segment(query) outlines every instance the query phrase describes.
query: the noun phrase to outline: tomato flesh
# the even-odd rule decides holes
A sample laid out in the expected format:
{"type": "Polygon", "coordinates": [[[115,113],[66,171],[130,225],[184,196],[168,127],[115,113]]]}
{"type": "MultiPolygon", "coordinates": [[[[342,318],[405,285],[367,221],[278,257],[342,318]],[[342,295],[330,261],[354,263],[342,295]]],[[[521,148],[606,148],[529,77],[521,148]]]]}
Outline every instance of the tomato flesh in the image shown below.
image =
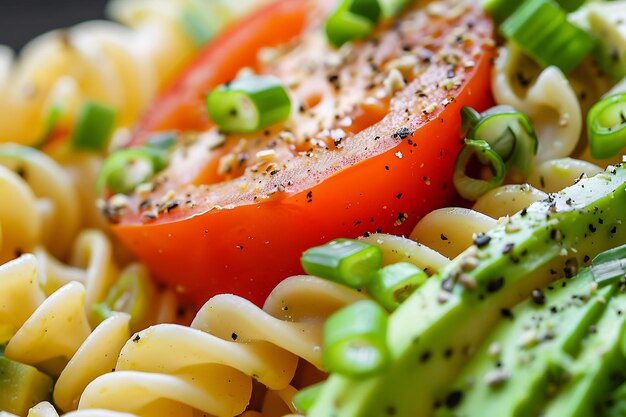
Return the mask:
{"type": "Polygon", "coordinates": [[[212,88],[222,83],[232,80],[240,68],[255,66],[258,51],[264,47],[270,47],[286,43],[301,33],[306,27],[308,18],[320,5],[313,6],[313,0],[279,0],[266,6],[248,18],[238,23],[203,50],[180,76],[161,96],[139,122],[133,134],[132,144],[142,143],[150,132],[170,130],[201,130],[209,127],[211,122],[206,114],[204,103],[205,94],[212,88]]]}
{"type": "MultiPolygon", "coordinates": [[[[114,230],[139,258],[150,266],[157,279],[179,289],[184,296],[198,304],[218,293],[231,293],[243,296],[260,305],[276,284],[286,277],[301,272],[299,260],[303,250],[338,237],[354,237],[377,231],[407,236],[421,216],[446,203],[453,194],[451,179],[455,157],[460,148],[460,110],[465,104],[482,110],[493,102],[489,93],[491,24],[476,4],[450,22],[418,11],[415,19],[424,26],[413,38],[403,38],[391,29],[358,47],[364,58],[384,65],[396,56],[401,44],[423,52],[430,62],[422,63],[414,78],[388,100],[364,100],[358,91],[363,73],[358,73],[344,85],[338,87],[334,74],[327,79],[339,98],[346,90],[358,96],[334,102],[348,109],[352,120],[345,128],[347,137],[324,150],[324,141],[313,150],[303,151],[312,142],[300,141],[291,158],[280,162],[280,169],[259,173],[248,166],[231,179],[214,174],[216,162],[242,138],[232,135],[226,138],[226,146],[204,155],[184,158],[161,177],[161,187],[152,197],[157,200],[172,191],[178,197],[176,207],[148,220],[142,217],[140,197],[134,195],[132,207],[119,214],[114,230]],[[462,39],[456,35],[459,26],[472,36],[462,39]],[[455,64],[448,62],[447,49],[459,59],[455,64]]],[[[298,53],[291,50],[293,63],[272,63],[260,71],[276,72],[287,78],[298,63],[298,53]]],[[[311,106],[310,95],[291,91],[292,99],[311,106]]],[[[305,111],[292,122],[297,137],[302,134],[296,128],[307,123],[305,111]]],[[[339,74],[346,77],[365,66],[359,60],[339,74]]],[[[321,78],[314,80],[321,90],[328,89],[321,78]]],[[[268,144],[258,138],[260,148],[252,150],[252,154],[268,144]]],[[[321,95],[320,99],[323,104],[329,95],[321,95]]]]}

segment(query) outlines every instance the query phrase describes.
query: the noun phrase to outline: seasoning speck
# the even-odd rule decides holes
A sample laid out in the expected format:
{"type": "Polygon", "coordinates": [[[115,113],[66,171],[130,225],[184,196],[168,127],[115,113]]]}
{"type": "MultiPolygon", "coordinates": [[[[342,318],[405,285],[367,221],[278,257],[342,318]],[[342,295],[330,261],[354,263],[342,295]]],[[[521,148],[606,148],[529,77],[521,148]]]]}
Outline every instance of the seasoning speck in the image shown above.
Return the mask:
{"type": "Polygon", "coordinates": [[[490,242],[491,238],[491,237],[483,233],[479,233],[474,236],[473,241],[476,246],[480,248],[484,247],[485,246],[490,242]]]}
{"type": "Polygon", "coordinates": [[[451,392],[450,392],[446,398],[445,401],[445,406],[450,409],[454,408],[459,405],[463,398],[463,392],[460,390],[455,390],[451,392]]]}
{"type": "Polygon", "coordinates": [[[534,303],[540,305],[544,305],[545,303],[545,296],[544,292],[540,289],[536,288],[532,290],[531,295],[532,299],[534,303]]]}
{"type": "Polygon", "coordinates": [[[504,284],[504,277],[501,276],[488,280],[486,284],[486,288],[487,292],[492,293],[496,292],[502,288],[504,284]]]}
{"type": "Polygon", "coordinates": [[[404,139],[410,135],[413,135],[409,128],[403,127],[398,129],[397,130],[392,136],[393,138],[397,138],[404,139]]]}

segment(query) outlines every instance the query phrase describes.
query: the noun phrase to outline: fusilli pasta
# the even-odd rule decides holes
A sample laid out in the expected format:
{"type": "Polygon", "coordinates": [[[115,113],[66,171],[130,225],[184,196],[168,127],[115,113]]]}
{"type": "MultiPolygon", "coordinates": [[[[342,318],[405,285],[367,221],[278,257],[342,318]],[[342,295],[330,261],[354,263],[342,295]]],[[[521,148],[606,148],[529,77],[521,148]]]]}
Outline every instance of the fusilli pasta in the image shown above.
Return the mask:
{"type": "MultiPolygon", "coordinates": [[[[103,320],[92,307],[104,300],[121,275],[132,274],[146,278],[150,275],[143,265],[128,262],[103,229],[105,224],[94,203],[96,198],[93,184],[101,165],[101,156],[62,150],[51,156],[13,143],[0,145],[0,303],[0,344],[6,344],[5,357],[34,366],[56,378],[52,404],[44,401],[31,409],[34,417],[93,417],[225,416],[258,417],[298,416],[291,399],[300,389],[325,378],[321,358],[323,322],[334,312],[351,303],[368,298],[368,294],[311,276],[292,276],[281,283],[271,293],[262,309],[242,298],[226,294],[213,297],[197,313],[190,326],[174,292],[149,284],[145,290],[149,301],[141,318],[117,311],[103,320]]],[[[181,25],[181,11],[193,10],[205,16],[230,16],[216,26],[216,30],[243,10],[248,11],[264,0],[199,2],[194,0],[117,0],[110,3],[110,13],[126,26],[109,22],[91,22],[41,36],[30,43],[16,62],[11,50],[0,46],[0,140],[32,145],[43,135],[45,118],[54,105],[64,109],[60,124],[71,125],[84,98],[92,98],[116,107],[118,128],[131,126],[145,106],[197,47],[181,25]]],[[[413,263],[432,276],[473,243],[474,234],[485,232],[514,213],[583,177],[603,171],[589,153],[583,129],[586,110],[611,87],[608,78],[589,76],[595,71],[590,61],[582,64],[569,78],[553,66],[541,70],[511,43],[500,49],[491,83],[497,104],[509,104],[530,116],[539,138],[539,150],[525,183],[504,185],[479,197],[472,208],[450,207],[431,212],[418,223],[409,238],[375,233],[361,239],[382,249],[384,265],[402,261],[413,263]]]]}
{"type": "Polygon", "coordinates": [[[210,29],[203,40],[213,35],[238,16],[247,13],[266,0],[250,0],[234,3],[222,0],[209,2],[189,0],[166,1],[114,1],[109,6],[109,14],[122,24],[106,21],[95,21],[80,24],[68,29],[49,32],[34,39],[25,46],[17,60],[9,48],[0,45],[0,140],[33,145],[45,134],[45,121],[53,107],[58,107],[62,114],[59,124],[70,128],[84,99],[93,99],[114,107],[117,113],[116,124],[120,127],[130,126],[160,89],[165,85],[198,48],[193,36],[193,28],[200,25],[210,29]]]}

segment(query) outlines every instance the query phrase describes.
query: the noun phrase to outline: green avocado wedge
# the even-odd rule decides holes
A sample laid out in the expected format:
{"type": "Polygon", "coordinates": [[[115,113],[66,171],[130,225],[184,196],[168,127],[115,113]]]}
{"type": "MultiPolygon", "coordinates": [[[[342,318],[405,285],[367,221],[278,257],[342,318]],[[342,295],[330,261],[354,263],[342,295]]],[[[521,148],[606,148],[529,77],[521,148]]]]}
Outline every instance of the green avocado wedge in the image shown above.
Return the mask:
{"type": "Polygon", "coordinates": [[[572,277],[598,253],[626,243],[626,225],[622,224],[626,211],[626,168],[619,163],[592,178],[583,178],[574,185],[521,211],[485,235],[475,237],[475,244],[460,255],[437,275],[433,276],[396,310],[389,319],[387,341],[391,354],[391,365],[378,375],[362,379],[353,379],[335,374],[331,375],[307,415],[311,417],[401,417],[430,416],[443,407],[453,409],[463,401],[463,392],[449,391],[460,371],[498,321],[511,318],[511,308],[531,295],[533,289],[542,288],[562,276],[572,277]]]}
{"type": "Polygon", "coordinates": [[[14,361],[3,356],[0,356],[0,411],[6,411],[21,416],[26,415],[31,407],[42,401],[50,400],[53,388],[53,379],[29,365],[14,361]]]}
{"type": "Polygon", "coordinates": [[[618,279],[598,284],[595,272],[588,267],[572,278],[563,278],[543,290],[535,289],[532,298],[516,306],[511,312],[511,319],[502,321],[483,344],[450,389],[448,394],[461,393],[461,401],[453,408],[440,407],[435,417],[467,417],[489,415],[504,417],[581,417],[599,415],[606,406],[606,394],[616,389],[626,378],[626,360],[621,351],[622,340],[626,332],[626,297],[623,286],[624,268],[620,270],[618,279]]]}

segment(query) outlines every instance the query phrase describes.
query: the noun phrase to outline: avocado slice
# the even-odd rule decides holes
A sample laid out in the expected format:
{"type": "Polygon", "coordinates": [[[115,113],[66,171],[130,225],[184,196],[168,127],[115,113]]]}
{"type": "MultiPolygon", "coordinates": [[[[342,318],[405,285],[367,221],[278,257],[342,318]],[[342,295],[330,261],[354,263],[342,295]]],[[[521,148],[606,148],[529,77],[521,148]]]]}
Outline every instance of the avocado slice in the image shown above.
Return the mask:
{"type": "Polygon", "coordinates": [[[611,391],[624,380],[623,372],[625,360],[620,351],[622,337],[626,329],[626,321],[619,317],[626,313],[626,295],[622,293],[610,299],[617,291],[618,282],[599,288],[590,269],[585,269],[573,279],[565,278],[550,285],[543,291],[535,290],[532,297],[511,311],[513,320],[504,320],[490,335],[450,389],[448,395],[457,392],[464,393],[456,407],[438,409],[437,417],[464,417],[490,415],[505,417],[567,417],[597,415],[602,406],[604,394],[611,391]]]}
{"type": "Polygon", "coordinates": [[[544,417],[583,417],[599,415],[605,411],[608,404],[605,400],[606,393],[614,390],[626,380],[626,359],[621,351],[626,331],[626,321],[623,316],[626,312],[626,294],[620,293],[610,301],[600,321],[595,325],[590,327],[591,335],[583,341],[582,350],[568,371],[568,377],[566,383],[559,388],[559,392],[555,399],[549,403],[540,416],[544,417]]]}
{"type": "Polygon", "coordinates": [[[563,275],[571,277],[577,272],[578,265],[584,265],[599,252],[626,242],[626,225],[622,225],[626,203],[626,168],[618,164],[591,178],[583,178],[576,184],[520,212],[485,235],[477,236],[475,244],[460,255],[440,272],[425,283],[390,316],[387,340],[392,356],[391,365],[381,374],[358,380],[335,374],[328,379],[318,399],[307,415],[311,417],[382,417],[386,416],[407,417],[432,415],[439,405],[452,408],[462,402],[462,392],[449,393],[448,389],[463,366],[498,320],[510,317],[510,308],[530,295],[533,289],[543,287],[563,275]]]}
{"type": "Polygon", "coordinates": [[[624,383],[621,385],[607,397],[604,404],[606,408],[602,414],[603,417],[623,417],[626,413],[626,383],[624,383]]]}
{"type": "Polygon", "coordinates": [[[50,400],[53,388],[53,380],[47,375],[39,371],[34,367],[0,356],[0,410],[23,416],[27,414],[29,409],[40,402],[50,400]]]}

